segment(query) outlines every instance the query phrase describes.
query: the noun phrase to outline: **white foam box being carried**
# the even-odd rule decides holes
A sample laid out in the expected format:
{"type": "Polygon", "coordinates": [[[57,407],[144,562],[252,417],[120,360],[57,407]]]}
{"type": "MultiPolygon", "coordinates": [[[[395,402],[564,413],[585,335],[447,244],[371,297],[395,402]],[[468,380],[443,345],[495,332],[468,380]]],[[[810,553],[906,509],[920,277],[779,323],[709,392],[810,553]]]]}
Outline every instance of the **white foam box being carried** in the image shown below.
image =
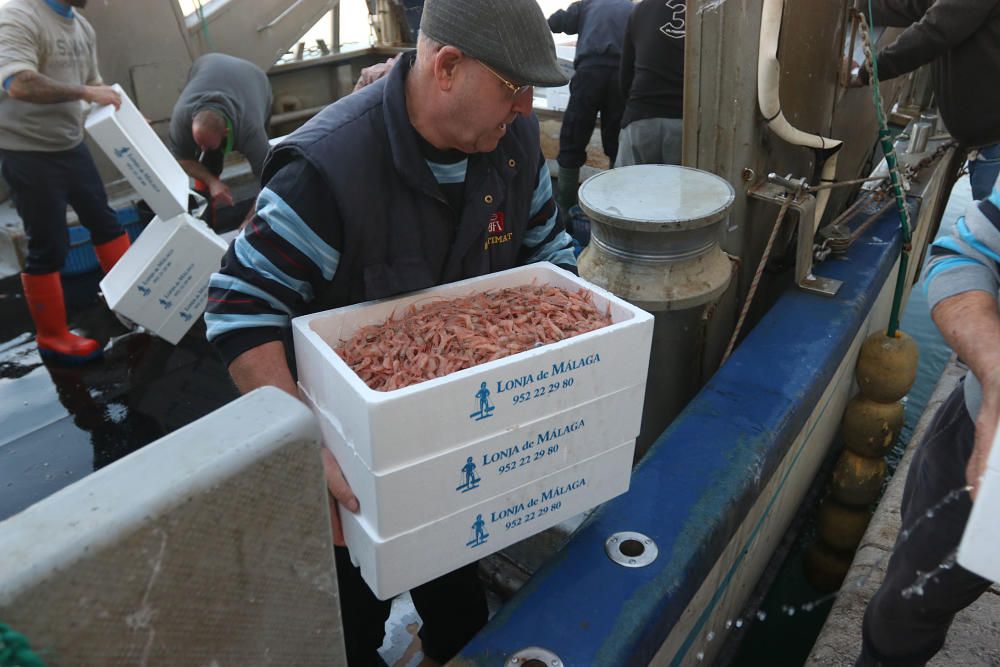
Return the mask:
{"type": "Polygon", "coordinates": [[[208,284],[211,274],[219,268],[228,245],[200,220],[185,213],[168,220],[157,217],[150,222],[126,253],[100,282],[100,287],[110,308],[171,343],[176,345],[203,311],[207,303],[208,284]]]}
{"type": "Polygon", "coordinates": [[[121,95],[121,107],[117,110],[111,105],[97,107],[89,114],[84,127],[88,133],[155,213],[163,219],[169,219],[188,211],[189,180],[187,175],[173,156],[119,85],[111,86],[121,95]]]}
{"type": "Polygon", "coordinates": [[[981,478],[976,499],[973,503],[972,509],[958,550],[957,561],[963,567],[985,578],[1000,583],[1000,533],[997,518],[1000,514],[1000,427],[997,428],[985,474],[981,478]]]}
{"type": "Polygon", "coordinates": [[[370,535],[383,538],[407,531],[523,485],[606,451],[638,436],[643,404],[644,386],[640,384],[542,418],[506,432],[464,445],[440,455],[383,473],[373,474],[345,440],[333,422],[300,386],[300,394],[317,416],[326,446],[332,451],[360,504],[360,520],[370,535]]]}
{"type": "Polygon", "coordinates": [[[340,514],[348,548],[363,577],[378,598],[386,599],[475,561],[581,513],[628,490],[635,441],[630,441],[588,459],[408,532],[385,539],[372,535],[359,516],[341,508],[340,514]]]}
{"type": "Polygon", "coordinates": [[[548,263],[538,263],[415,292],[400,298],[364,303],[296,318],[292,323],[296,361],[301,385],[373,474],[382,474],[483,439],[512,431],[527,424],[636,385],[645,385],[653,330],[653,316],[574,275],[548,263]],[[573,291],[586,289],[599,310],[610,310],[612,325],[393,391],[374,391],[352,371],[330,346],[350,338],[357,329],[402,314],[408,306],[531,284],[551,285],[573,291]]]}

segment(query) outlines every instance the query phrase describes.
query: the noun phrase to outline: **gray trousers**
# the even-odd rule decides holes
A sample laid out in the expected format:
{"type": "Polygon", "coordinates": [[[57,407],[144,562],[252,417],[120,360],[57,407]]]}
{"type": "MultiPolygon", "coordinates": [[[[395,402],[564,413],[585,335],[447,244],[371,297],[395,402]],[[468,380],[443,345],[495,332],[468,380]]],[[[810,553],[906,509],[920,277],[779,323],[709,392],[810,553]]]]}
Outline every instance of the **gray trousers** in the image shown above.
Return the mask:
{"type": "Polygon", "coordinates": [[[620,133],[617,159],[614,166],[618,167],[642,164],[680,164],[682,144],[682,119],[670,118],[649,118],[630,122],[620,133]]]}
{"type": "Polygon", "coordinates": [[[966,492],[912,528],[920,517],[952,491],[965,486],[965,469],[973,448],[974,424],[965,407],[963,388],[961,383],[940,408],[912,462],[905,485],[901,508],[901,529],[912,529],[908,540],[898,538],[883,582],[868,605],[863,622],[863,647],[856,664],[865,667],[879,665],[887,667],[923,665],[941,649],[955,614],[973,602],[990,587],[991,582],[957,565],[935,577],[924,586],[924,594],[904,597],[902,592],[915,583],[919,572],[929,572],[937,568],[957,549],[971,510],[971,500],[966,492]]]}

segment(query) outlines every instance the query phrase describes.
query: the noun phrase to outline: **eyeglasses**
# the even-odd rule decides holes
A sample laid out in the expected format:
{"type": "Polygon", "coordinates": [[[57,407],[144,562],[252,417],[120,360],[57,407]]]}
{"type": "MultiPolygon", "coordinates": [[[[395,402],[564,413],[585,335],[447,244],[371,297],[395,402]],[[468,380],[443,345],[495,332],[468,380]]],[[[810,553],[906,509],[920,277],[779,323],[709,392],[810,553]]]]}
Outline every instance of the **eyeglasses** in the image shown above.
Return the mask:
{"type": "Polygon", "coordinates": [[[533,87],[529,84],[523,85],[517,85],[507,79],[490,67],[481,61],[476,60],[479,64],[490,72],[503,83],[506,88],[510,90],[512,99],[515,99],[521,96],[527,91],[533,87]]]}

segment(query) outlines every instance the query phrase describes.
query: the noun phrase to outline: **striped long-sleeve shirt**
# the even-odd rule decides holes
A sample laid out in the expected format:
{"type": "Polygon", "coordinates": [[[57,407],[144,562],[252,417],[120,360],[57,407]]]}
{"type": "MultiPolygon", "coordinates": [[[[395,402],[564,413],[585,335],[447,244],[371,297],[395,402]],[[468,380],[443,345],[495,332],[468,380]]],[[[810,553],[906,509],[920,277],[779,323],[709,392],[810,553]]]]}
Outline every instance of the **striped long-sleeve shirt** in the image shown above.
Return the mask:
{"type": "MultiPolygon", "coordinates": [[[[211,277],[208,307],[205,316],[208,338],[219,350],[227,364],[245,351],[271,341],[285,340],[291,317],[365,299],[364,294],[332,301],[323,296],[341,271],[356,271],[360,268],[343,266],[345,233],[336,202],[317,169],[304,159],[295,159],[283,167],[267,182],[256,203],[256,214],[231,245],[220,271],[211,277]]],[[[506,230],[502,211],[483,223],[488,226],[482,252],[491,253],[490,245],[519,242],[518,265],[547,260],[575,272],[576,261],[572,249],[572,240],[558,221],[547,164],[542,157],[530,206],[530,218],[522,238],[514,240],[506,230]]],[[[450,164],[426,162],[445,197],[453,206],[462,200],[468,160],[450,164]]],[[[459,214],[456,210],[452,219],[422,221],[421,242],[430,247],[448,248],[455,237],[459,214]]]]}
{"type": "MultiPolygon", "coordinates": [[[[931,310],[942,300],[968,291],[983,291],[997,299],[1000,295],[1000,180],[989,196],[981,201],[972,203],[947,234],[942,233],[931,247],[929,261],[925,269],[924,284],[928,298],[928,305],[931,310]]],[[[977,379],[970,373],[965,382],[965,399],[969,413],[974,419],[981,403],[982,389],[977,379]]]]}

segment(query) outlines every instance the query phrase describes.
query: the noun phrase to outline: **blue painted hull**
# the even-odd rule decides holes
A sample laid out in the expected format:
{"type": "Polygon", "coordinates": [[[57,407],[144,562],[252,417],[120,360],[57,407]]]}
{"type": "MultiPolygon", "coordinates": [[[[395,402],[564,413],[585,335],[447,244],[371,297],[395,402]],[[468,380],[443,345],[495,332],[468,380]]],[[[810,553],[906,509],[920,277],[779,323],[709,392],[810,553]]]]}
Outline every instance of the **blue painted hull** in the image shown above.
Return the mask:
{"type": "MultiPolygon", "coordinates": [[[[537,573],[462,652],[455,664],[496,665],[523,647],[538,646],[554,652],[568,665],[707,664],[725,639],[725,621],[738,616],[828,451],[847,400],[854,390],[853,369],[860,344],[869,333],[885,327],[900,247],[897,213],[884,214],[851,248],[846,257],[825,261],[816,272],[845,282],[835,298],[824,298],[790,287],[740,345],[733,355],[659,439],[634,470],[630,492],[603,505],[560,552],[537,573]],[[620,568],[604,554],[606,537],[618,531],[638,531],[655,539],[660,555],[652,565],[640,569],[620,568]]],[[[920,257],[931,221],[925,219],[914,243],[920,257]]],[[[930,218],[931,202],[919,218],[930,218]]]]}

